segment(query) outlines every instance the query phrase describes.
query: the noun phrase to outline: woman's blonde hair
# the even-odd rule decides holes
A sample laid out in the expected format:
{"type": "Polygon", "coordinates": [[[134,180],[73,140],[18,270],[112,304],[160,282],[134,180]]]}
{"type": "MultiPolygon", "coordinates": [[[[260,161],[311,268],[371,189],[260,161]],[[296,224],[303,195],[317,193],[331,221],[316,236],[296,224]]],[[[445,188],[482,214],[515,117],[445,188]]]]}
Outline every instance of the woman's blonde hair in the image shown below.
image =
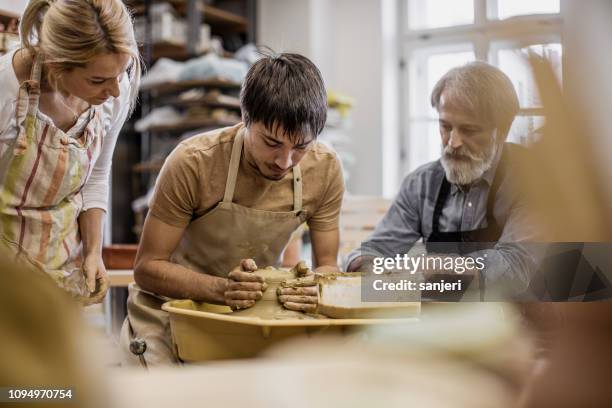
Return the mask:
{"type": "Polygon", "coordinates": [[[131,15],[121,0],[30,0],[22,16],[20,26],[20,35],[22,47],[36,53],[41,53],[48,68],[47,79],[52,86],[56,87],[58,78],[65,72],[77,67],[84,67],[94,58],[102,53],[112,53],[131,55],[132,63],[129,69],[131,111],[135,106],[137,98],[141,72],[141,60],[134,34],[131,15]]]}

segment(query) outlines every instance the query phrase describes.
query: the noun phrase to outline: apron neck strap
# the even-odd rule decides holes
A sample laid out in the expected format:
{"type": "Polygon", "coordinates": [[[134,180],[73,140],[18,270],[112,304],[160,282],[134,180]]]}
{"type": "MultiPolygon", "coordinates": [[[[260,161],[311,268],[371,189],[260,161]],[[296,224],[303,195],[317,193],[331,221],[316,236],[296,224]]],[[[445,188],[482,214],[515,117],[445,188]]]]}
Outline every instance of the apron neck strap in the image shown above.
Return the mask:
{"type": "Polygon", "coordinates": [[[30,72],[30,78],[22,83],[19,92],[19,102],[17,112],[17,123],[21,123],[25,118],[26,114],[36,116],[36,112],[38,111],[38,103],[40,99],[40,79],[42,71],[42,57],[40,53],[36,53],[33,58],[32,65],[32,69],[30,72]],[[27,106],[25,104],[27,100],[27,106]]]}
{"type": "Polygon", "coordinates": [[[225,203],[231,203],[233,199],[234,192],[237,178],[242,150],[243,142],[243,138],[244,128],[238,132],[234,140],[231,155],[229,166],[229,170],[228,177],[226,181],[225,191],[223,201],[225,203]]]}
{"type": "Polygon", "coordinates": [[[432,215],[432,232],[439,232],[439,222],[443,209],[445,203],[448,198],[450,191],[451,185],[447,180],[445,174],[442,174],[442,180],[440,186],[435,204],[434,211],[432,215]]]}
{"type": "Polygon", "coordinates": [[[294,166],[292,170],[293,176],[293,180],[294,202],[294,211],[297,212],[301,211],[302,207],[302,181],[301,170],[298,163],[298,165],[294,166]]]}
{"type": "Polygon", "coordinates": [[[42,57],[40,53],[36,53],[33,59],[33,63],[30,75],[30,80],[38,82],[40,87],[40,83],[42,68],[42,57]]]}
{"type": "MultiPolygon", "coordinates": [[[[247,129],[243,127],[237,134],[233,144],[229,166],[228,179],[227,177],[223,201],[225,203],[231,203],[233,199],[242,151],[244,140],[244,133],[247,129]]],[[[293,178],[293,185],[294,201],[293,203],[294,211],[298,212],[302,210],[302,200],[303,196],[302,189],[302,177],[299,165],[295,165],[292,170],[293,178]]]]}

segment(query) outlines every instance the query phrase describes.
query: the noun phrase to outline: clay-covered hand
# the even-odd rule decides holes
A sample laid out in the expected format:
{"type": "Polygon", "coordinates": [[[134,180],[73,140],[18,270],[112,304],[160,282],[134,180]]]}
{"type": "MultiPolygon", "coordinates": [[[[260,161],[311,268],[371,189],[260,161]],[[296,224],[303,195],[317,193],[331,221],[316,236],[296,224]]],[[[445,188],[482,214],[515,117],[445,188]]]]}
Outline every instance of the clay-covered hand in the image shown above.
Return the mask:
{"type": "Polygon", "coordinates": [[[60,287],[66,291],[81,304],[85,306],[102,302],[107,292],[109,285],[108,277],[106,273],[97,274],[95,280],[93,293],[86,281],[86,272],[82,268],[75,268],[68,273],[61,270],[48,270],[46,271],[57,283],[60,287]]]}
{"type": "Polygon", "coordinates": [[[104,299],[108,290],[109,286],[109,281],[108,277],[105,273],[104,275],[98,276],[96,278],[94,290],[88,297],[81,299],[81,302],[86,306],[94,304],[101,303],[104,299]]]}
{"type": "Polygon", "coordinates": [[[299,311],[316,314],[319,296],[318,285],[315,274],[301,261],[292,270],[297,278],[282,282],[277,291],[278,299],[284,307],[290,310],[299,311]]]}
{"type": "Polygon", "coordinates": [[[94,253],[86,255],[82,264],[81,267],[82,272],[85,277],[86,287],[89,293],[89,297],[86,297],[84,301],[87,304],[93,304],[102,302],[106,294],[108,287],[108,281],[106,269],[100,254],[94,253]]]}
{"type": "Polygon", "coordinates": [[[253,259],[243,259],[240,264],[229,273],[227,283],[226,289],[224,293],[225,303],[234,310],[245,309],[253,306],[257,300],[261,299],[263,295],[264,285],[264,278],[253,273],[258,268],[253,259]]]}

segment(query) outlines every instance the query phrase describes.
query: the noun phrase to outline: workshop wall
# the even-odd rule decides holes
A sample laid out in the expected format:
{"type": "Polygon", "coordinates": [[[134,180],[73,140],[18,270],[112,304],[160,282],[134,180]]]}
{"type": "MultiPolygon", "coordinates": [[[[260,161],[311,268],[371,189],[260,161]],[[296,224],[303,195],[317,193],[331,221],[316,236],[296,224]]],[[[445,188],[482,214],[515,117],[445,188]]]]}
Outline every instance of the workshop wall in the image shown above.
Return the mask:
{"type": "Polygon", "coordinates": [[[347,190],[355,194],[382,194],[382,180],[383,168],[382,145],[383,129],[382,122],[383,112],[382,89],[383,78],[382,39],[382,1],[358,0],[259,0],[258,5],[258,43],[272,47],[276,51],[292,51],[302,53],[312,59],[321,68],[327,87],[349,95],[356,100],[349,134],[351,142],[348,148],[355,157],[355,165],[351,167],[351,176],[348,181],[347,190]]]}

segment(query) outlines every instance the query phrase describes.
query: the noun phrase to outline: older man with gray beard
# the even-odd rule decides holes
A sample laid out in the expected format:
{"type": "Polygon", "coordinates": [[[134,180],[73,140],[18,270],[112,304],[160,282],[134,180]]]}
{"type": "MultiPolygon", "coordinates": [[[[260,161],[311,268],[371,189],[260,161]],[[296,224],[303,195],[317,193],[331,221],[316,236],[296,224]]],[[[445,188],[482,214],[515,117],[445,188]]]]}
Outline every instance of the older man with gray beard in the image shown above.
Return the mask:
{"type": "MultiPolygon", "coordinates": [[[[481,290],[494,284],[500,284],[514,296],[525,291],[535,268],[535,259],[522,243],[533,239],[534,231],[527,221],[527,215],[523,201],[512,183],[513,158],[523,153],[525,149],[515,144],[505,143],[511,125],[519,109],[518,99],[510,79],[500,70],[484,62],[474,62],[451,70],[438,81],[431,94],[431,104],[438,111],[442,150],[440,160],[423,165],[405,178],[392,205],[371,236],[347,257],[346,271],[366,271],[374,257],[396,257],[407,253],[423,255],[413,249],[415,243],[422,239],[428,257],[465,257],[484,260],[485,268],[471,270],[470,275],[477,278],[481,290]]],[[[449,271],[425,270],[425,277],[430,278],[449,271]]]]}

